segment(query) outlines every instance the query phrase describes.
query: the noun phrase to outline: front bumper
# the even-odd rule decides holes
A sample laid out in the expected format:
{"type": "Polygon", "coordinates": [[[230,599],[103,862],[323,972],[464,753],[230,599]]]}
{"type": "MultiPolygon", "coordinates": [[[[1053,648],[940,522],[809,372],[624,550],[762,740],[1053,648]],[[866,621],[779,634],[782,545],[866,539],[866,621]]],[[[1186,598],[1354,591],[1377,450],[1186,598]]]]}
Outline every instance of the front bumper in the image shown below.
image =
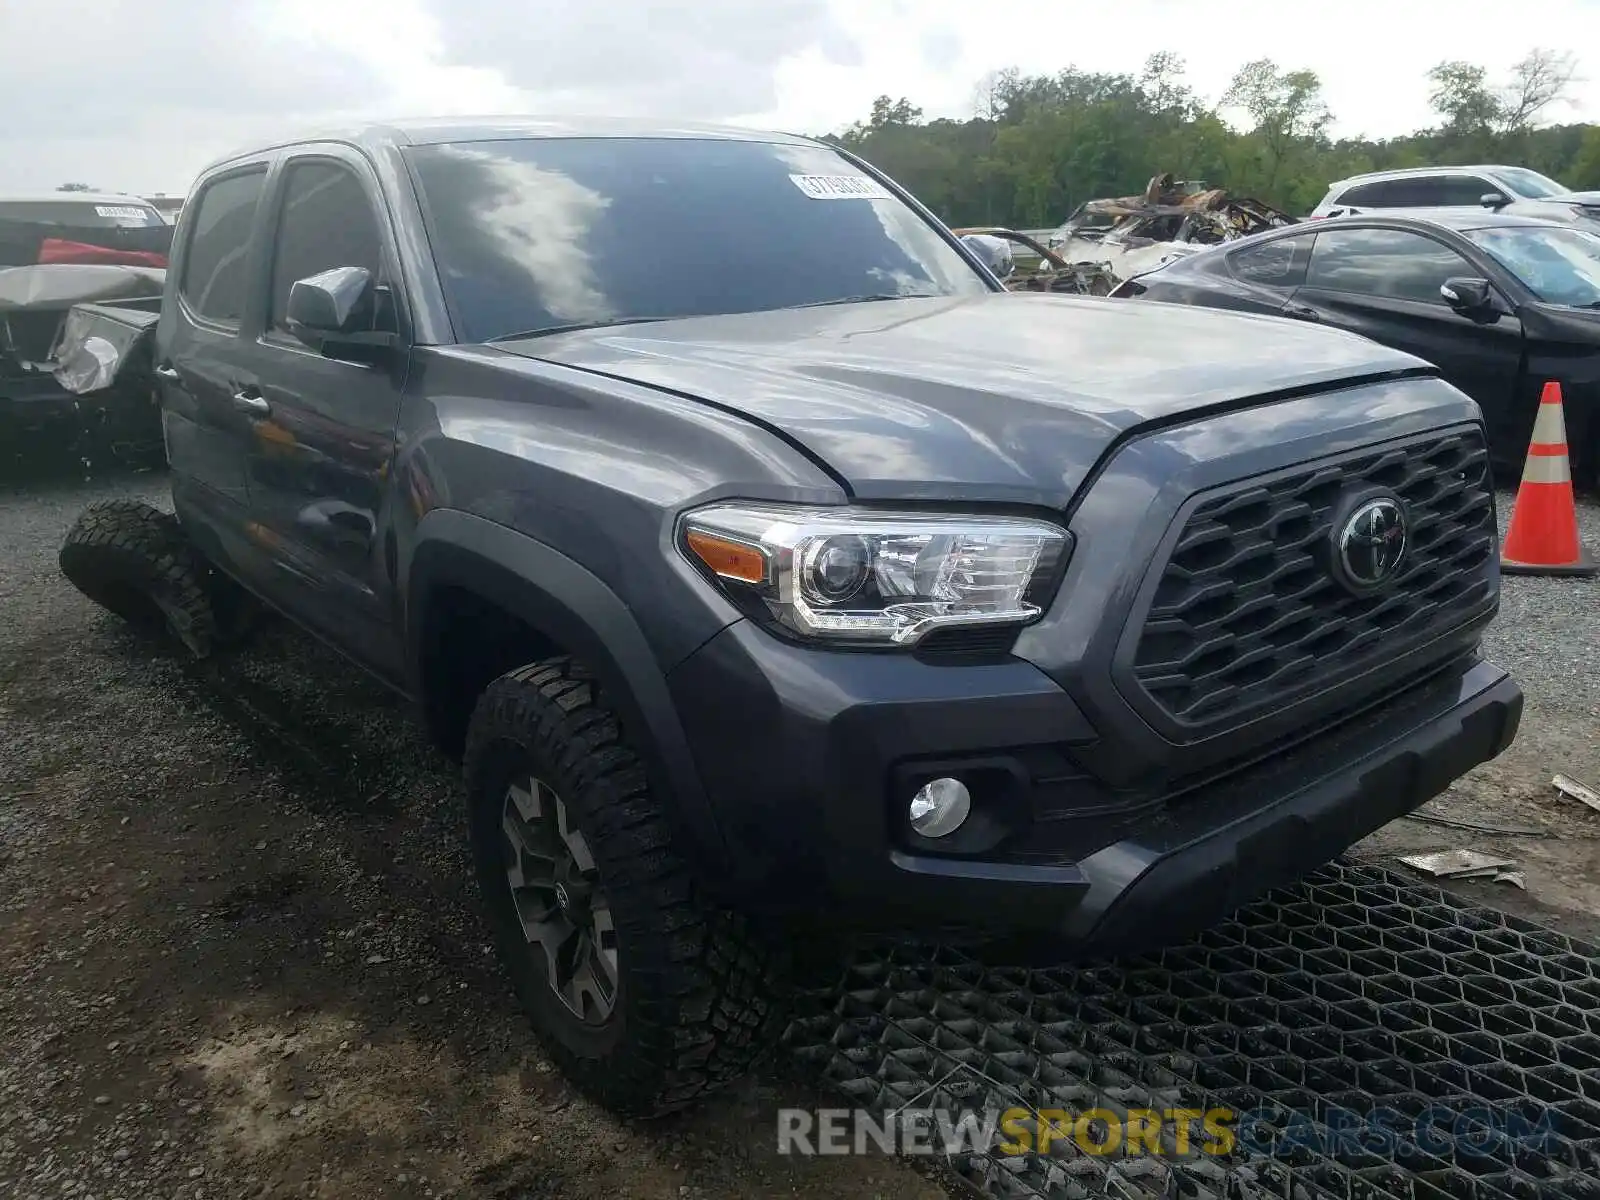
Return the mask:
{"type": "Polygon", "coordinates": [[[1166,796],[1106,811],[1106,795],[1086,781],[1048,772],[1097,737],[1071,698],[1037,668],[1019,659],[957,666],[904,655],[836,652],[799,648],[741,621],[726,629],[677,668],[669,679],[700,772],[731,854],[713,883],[727,900],[748,909],[872,932],[930,937],[1029,938],[1067,944],[1074,953],[1120,953],[1176,941],[1216,921],[1250,899],[1328,862],[1364,835],[1438,794],[1455,778],[1509,746],[1520,720],[1522,694],[1505,672],[1475,657],[1463,658],[1310,738],[1166,796]],[[933,851],[903,828],[907,763],[1002,768],[1013,780],[997,801],[1023,832],[960,856],[933,851]],[[1084,812],[1063,814],[1062,799],[1082,794],[1084,812]]]}

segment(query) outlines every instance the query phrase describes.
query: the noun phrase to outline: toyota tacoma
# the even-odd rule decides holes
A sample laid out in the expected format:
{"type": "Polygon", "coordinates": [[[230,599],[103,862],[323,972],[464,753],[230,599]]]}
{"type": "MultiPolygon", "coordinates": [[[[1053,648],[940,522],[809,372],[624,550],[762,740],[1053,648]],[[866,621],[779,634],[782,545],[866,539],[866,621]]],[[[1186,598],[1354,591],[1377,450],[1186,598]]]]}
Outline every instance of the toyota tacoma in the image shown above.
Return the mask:
{"type": "Polygon", "coordinates": [[[237,154],[204,171],[181,215],[153,350],[176,518],[121,501],[89,511],[62,548],[63,569],[115,609],[160,615],[202,653],[217,637],[217,598],[233,592],[275,608],[414,702],[437,745],[463,761],[476,870],[501,956],[537,1030],[574,1081],[625,1114],[665,1113],[741,1073],[776,1037],[784,946],[852,936],[1031,943],[1063,958],[1141,950],[1188,936],[1269,888],[1292,882],[1508,746],[1522,694],[1478,649],[1499,601],[1496,522],[1479,409],[1424,362],[1357,337],[1279,319],[1006,290],[975,253],[893,182],[845,151],[798,137],[724,129],[511,120],[379,127],[237,154]]]}

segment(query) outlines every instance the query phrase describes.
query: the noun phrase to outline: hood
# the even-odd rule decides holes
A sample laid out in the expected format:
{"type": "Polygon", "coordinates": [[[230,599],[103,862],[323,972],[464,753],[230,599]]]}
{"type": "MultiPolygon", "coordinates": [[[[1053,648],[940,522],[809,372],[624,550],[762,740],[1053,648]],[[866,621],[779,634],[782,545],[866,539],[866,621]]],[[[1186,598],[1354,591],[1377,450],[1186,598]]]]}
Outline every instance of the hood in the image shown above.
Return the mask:
{"type": "Polygon", "coordinates": [[[1429,368],[1420,360],[1353,335],[1285,320],[1179,306],[1030,293],[995,293],[966,298],[910,299],[676,320],[563,334],[496,344],[502,350],[669,390],[745,415],[779,432],[822,461],[861,498],[948,498],[979,495],[1025,503],[1065,503],[1109,446],[1135,428],[1278,392],[1338,386],[1360,377],[1429,368]]]}

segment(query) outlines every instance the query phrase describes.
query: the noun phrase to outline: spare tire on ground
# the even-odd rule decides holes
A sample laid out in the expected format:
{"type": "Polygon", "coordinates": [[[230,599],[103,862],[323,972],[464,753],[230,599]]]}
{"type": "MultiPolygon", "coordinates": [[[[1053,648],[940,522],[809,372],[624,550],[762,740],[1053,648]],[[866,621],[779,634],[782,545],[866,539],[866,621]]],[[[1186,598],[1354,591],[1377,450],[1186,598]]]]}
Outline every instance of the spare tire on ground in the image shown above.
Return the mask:
{"type": "Polygon", "coordinates": [[[62,573],[81,593],[144,632],[158,633],[165,629],[175,635],[198,658],[209,656],[217,639],[216,621],[208,585],[209,568],[188,541],[175,517],[141,501],[108,499],[88,505],[68,532],[57,559],[62,573]]]}

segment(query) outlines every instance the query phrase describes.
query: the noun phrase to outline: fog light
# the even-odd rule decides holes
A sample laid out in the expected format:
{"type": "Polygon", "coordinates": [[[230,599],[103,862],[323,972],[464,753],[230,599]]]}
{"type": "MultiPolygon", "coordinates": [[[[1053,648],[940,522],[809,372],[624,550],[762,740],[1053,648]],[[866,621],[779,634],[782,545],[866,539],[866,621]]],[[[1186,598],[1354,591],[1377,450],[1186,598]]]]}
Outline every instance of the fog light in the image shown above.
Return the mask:
{"type": "Polygon", "coordinates": [[[925,837],[936,838],[948,835],[960,827],[970,813],[970,795],[966,786],[957,778],[943,777],[927,782],[916,792],[909,805],[910,824],[914,832],[925,837]]]}

